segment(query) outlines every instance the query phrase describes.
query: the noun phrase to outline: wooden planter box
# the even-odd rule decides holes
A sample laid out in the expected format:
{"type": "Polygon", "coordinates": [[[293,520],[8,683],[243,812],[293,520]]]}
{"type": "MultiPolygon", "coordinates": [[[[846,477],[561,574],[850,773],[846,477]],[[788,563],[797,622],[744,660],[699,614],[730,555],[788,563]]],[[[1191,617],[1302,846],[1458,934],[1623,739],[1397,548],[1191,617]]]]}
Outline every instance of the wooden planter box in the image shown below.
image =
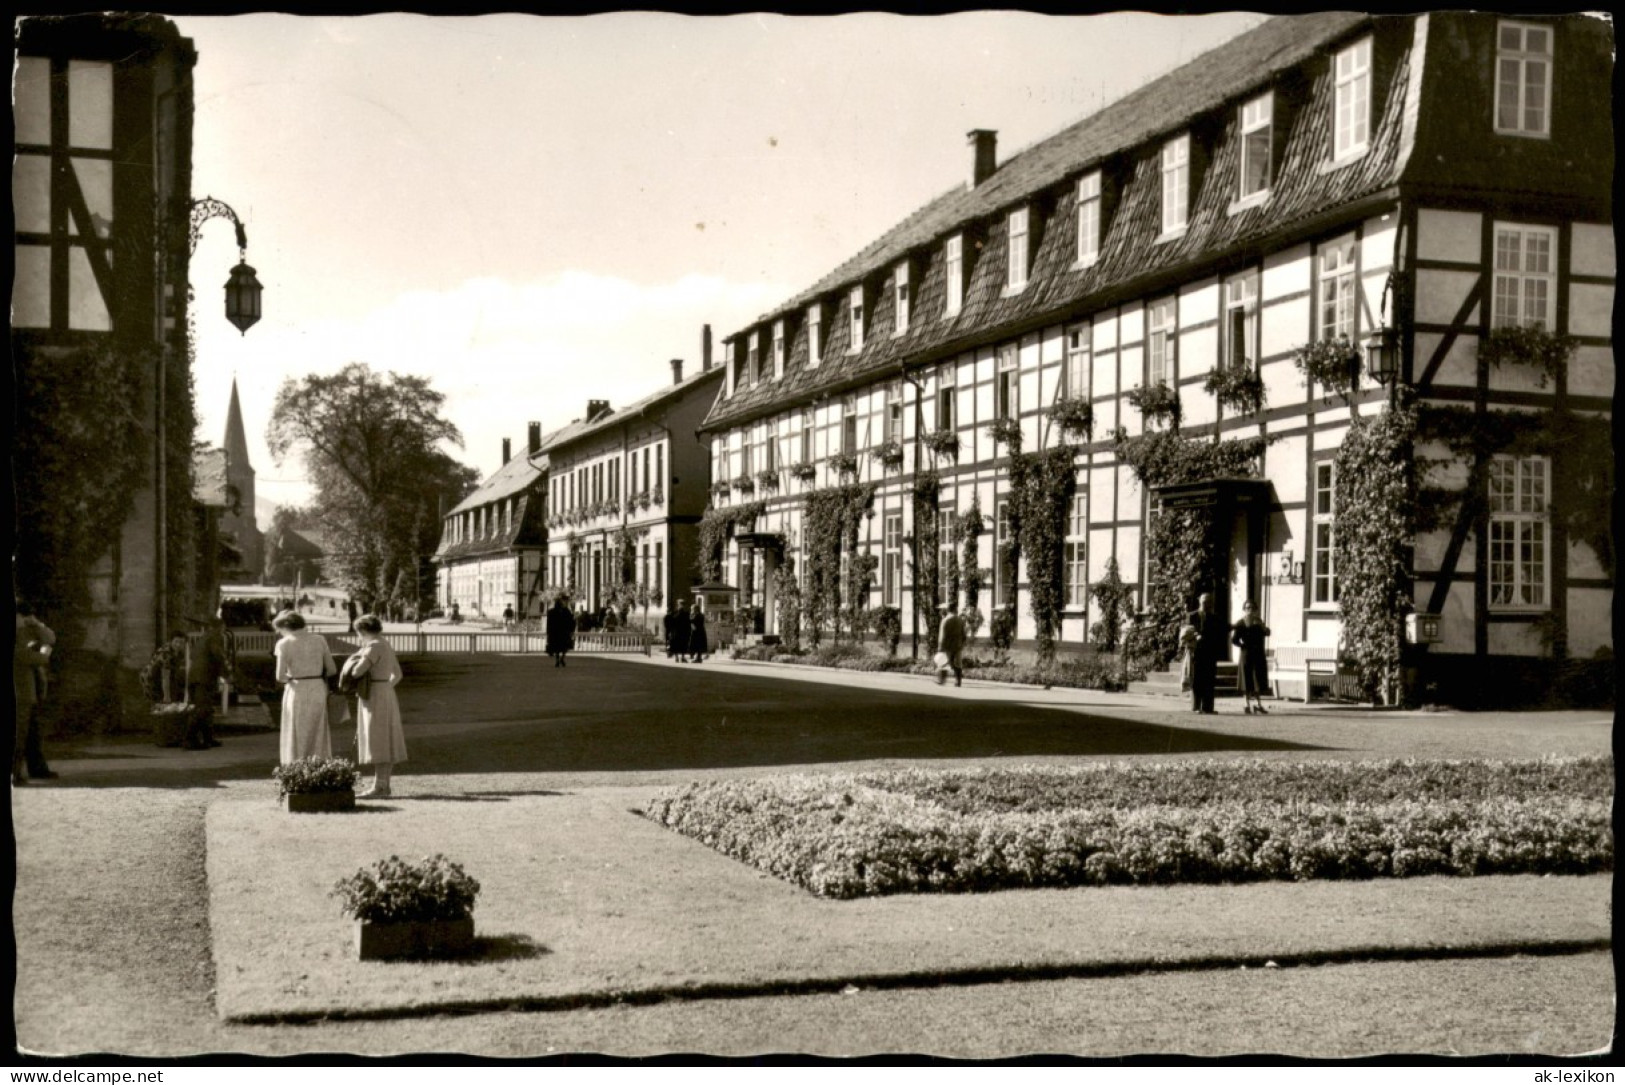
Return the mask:
{"type": "Polygon", "coordinates": [[[331,792],[290,793],[282,796],[284,808],[290,813],[320,813],[353,811],[356,807],[356,802],[354,789],[331,792]]]}
{"type": "Polygon", "coordinates": [[[436,920],[416,922],[376,923],[358,920],[355,925],[357,956],[359,960],[388,960],[454,957],[468,954],[474,948],[474,922],[471,916],[460,920],[436,920]]]}

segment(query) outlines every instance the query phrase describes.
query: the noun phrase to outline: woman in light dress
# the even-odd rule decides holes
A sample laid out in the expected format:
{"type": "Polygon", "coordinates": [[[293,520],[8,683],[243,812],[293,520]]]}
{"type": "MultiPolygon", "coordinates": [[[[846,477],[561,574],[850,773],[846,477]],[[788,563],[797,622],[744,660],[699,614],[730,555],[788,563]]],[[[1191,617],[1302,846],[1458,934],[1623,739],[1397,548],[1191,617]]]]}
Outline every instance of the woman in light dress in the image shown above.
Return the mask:
{"type": "Polygon", "coordinates": [[[276,680],[284,685],[281,713],[280,761],[283,765],[307,757],[331,757],[331,745],[327,713],[328,677],[337,674],[337,666],[323,635],[306,629],[305,619],[294,610],[280,613],[272,624],[282,634],[274,648],[276,680]]]}
{"type": "Polygon", "coordinates": [[[374,766],[374,782],[357,794],[361,798],[389,797],[393,765],[407,759],[401,715],[394,687],[403,675],[395,650],[382,638],[382,623],[376,615],[367,614],[356,619],[354,629],[360,638],[360,646],[344,665],[345,674],[356,679],[369,679],[364,688],[357,690],[357,754],[359,762],[374,766]]]}

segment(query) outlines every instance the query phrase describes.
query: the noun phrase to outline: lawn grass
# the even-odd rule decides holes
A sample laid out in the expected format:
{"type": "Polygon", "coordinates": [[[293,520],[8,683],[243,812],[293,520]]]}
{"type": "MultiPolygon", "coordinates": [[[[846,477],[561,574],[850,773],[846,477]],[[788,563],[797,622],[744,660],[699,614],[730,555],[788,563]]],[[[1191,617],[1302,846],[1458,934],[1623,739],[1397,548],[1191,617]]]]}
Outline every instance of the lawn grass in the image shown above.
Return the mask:
{"type": "Polygon", "coordinates": [[[565,794],[470,794],[457,801],[399,799],[357,815],[294,816],[278,812],[268,790],[263,801],[219,800],[208,810],[209,874],[219,1013],[229,1020],[297,1019],[515,1005],[549,1009],[669,996],[835,990],[845,983],[902,985],[1003,977],[1051,977],[1177,966],[1502,952],[1531,944],[1603,945],[1608,937],[1608,878],[1434,878],[1368,883],[1265,884],[1233,887],[1117,887],[829,902],[814,898],[633,815],[650,788],[601,788],[565,794]],[[327,893],[336,880],[390,853],[410,858],[437,851],[460,863],[483,885],[475,916],[485,955],[471,962],[386,964],[353,961],[350,926],[327,893]]]}

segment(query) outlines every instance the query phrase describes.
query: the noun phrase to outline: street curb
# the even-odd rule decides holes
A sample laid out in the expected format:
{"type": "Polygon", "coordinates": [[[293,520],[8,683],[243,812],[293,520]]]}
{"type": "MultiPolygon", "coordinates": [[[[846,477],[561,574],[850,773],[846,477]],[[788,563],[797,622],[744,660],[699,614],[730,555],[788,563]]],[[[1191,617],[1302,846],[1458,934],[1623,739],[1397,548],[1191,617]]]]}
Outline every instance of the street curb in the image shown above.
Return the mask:
{"type": "Polygon", "coordinates": [[[969,986],[997,983],[1109,978],[1162,973],[1305,967],[1344,964],[1464,960],[1525,956],[1550,957],[1609,951],[1611,939],[1581,939],[1431,947],[1366,946],[1295,954],[1174,958],[1156,957],[1109,962],[996,966],[943,971],[855,974],[848,977],[742,983],[687,984],[584,992],[566,995],[460,1000],[403,1006],[222,1016],[223,1023],[239,1025],[307,1024],[332,1021],[376,1021],[500,1012],[556,1012],[624,1006],[646,1006],[671,1001],[693,1001],[969,986]]]}

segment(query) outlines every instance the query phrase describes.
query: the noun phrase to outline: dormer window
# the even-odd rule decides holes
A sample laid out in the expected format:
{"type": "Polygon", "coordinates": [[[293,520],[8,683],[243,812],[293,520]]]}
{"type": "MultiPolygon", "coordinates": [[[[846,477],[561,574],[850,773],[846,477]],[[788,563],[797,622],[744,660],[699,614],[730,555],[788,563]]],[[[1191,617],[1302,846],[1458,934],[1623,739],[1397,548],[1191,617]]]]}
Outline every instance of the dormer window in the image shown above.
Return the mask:
{"type": "Polygon", "coordinates": [[[1096,170],[1080,178],[1077,187],[1077,264],[1081,267],[1090,266],[1097,261],[1100,249],[1102,214],[1102,191],[1100,171],[1096,170]]]}
{"type": "Polygon", "coordinates": [[[1165,143],[1161,153],[1161,222],[1163,235],[1183,231],[1187,227],[1190,171],[1190,138],[1187,133],[1165,143]]]}
{"type": "Polygon", "coordinates": [[[895,319],[894,335],[902,335],[908,330],[911,312],[912,289],[909,264],[905,261],[897,265],[894,273],[895,319]]]}
{"type": "Polygon", "coordinates": [[[861,351],[864,345],[865,317],[863,287],[857,286],[852,288],[849,297],[850,325],[850,333],[849,354],[861,351]]]}
{"type": "Polygon", "coordinates": [[[785,341],[785,325],[783,320],[774,322],[773,329],[772,351],[773,369],[773,379],[778,380],[782,378],[785,370],[786,350],[785,341]]]}
{"type": "Polygon", "coordinates": [[[1552,62],[1552,33],[1548,27],[1514,22],[1501,22],[1498,26],[1498,44],[1496,58],[1495,131],[1501,134],[1542,137],[1549,135],[1552,62]]]}
{"type": "Polygon", "coordinates": [[[744,383],[748,385],[761,379],[761,332],[756,334],[749,336],[746,342],[746,374],[744,383]]]}
{"type": "Polygon", "coordinates": [[[1273,94],[1266,93],[1243,105],[1240,118],[1240,187],[1238,195],[1239,199],[1261,198],[1269,191],[1272,181],[1271,170],[1273,107],[1273,94]]]}
{"type": "Polygon", "coordinates": [[[1008,218],[1008,261],[1007,290],[1018,291],[1024,288],[1027,282],[1029,266],[1029,208],[1021,207],[1010,211],[1008,218]]]}
{"type": "Polygon", "coordinates": [[[1334,61],[1334,160],[1340,160],[1364,153],[1369,143],[1371,103],[1371,59],[1372,39],[1367,37],[1336,54],[1334,61]]]}
{"type": "Polygon", "coordinates": [[[814,303],[807,309],[808,351],[808,368],[815,368],[821,363],[823,346],[821,305],[814,303]]]}
{"type": "Polygon", "coordinates": [[[965,287],[963,249],[964,238],[961,233],[946,239],[944,250],[946,289],[945,316],[953,317],[962,311],[965,287]]]}

